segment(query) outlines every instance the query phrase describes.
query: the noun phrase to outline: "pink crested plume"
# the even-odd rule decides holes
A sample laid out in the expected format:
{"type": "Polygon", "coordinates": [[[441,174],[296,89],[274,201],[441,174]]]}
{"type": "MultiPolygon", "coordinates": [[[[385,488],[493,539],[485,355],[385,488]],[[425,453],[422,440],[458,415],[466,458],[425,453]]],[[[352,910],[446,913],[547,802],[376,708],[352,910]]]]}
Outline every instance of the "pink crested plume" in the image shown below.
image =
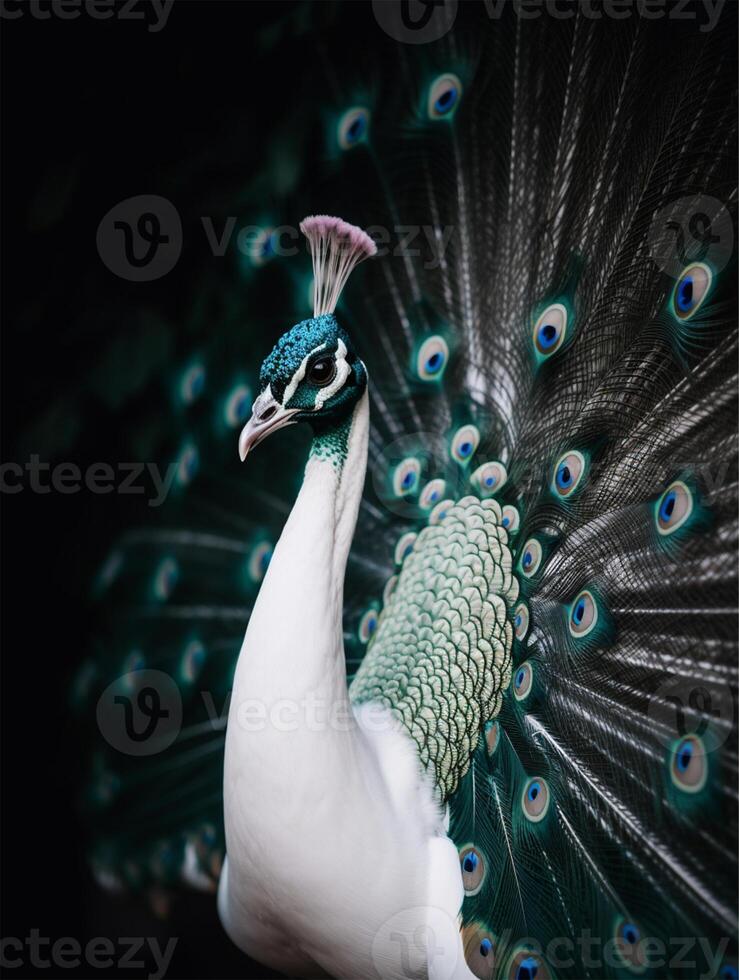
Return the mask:
{"type": "Polygon", "coordinates": [[[342,291],[351,272],[360,262],[376,254],[377,246],[365,231],[338,218],[326,215],[313,215],[305,218],[300,224],[300,229],[308,241],[313,262],[314,282],[314,316],[334,312],[342,291]]]}

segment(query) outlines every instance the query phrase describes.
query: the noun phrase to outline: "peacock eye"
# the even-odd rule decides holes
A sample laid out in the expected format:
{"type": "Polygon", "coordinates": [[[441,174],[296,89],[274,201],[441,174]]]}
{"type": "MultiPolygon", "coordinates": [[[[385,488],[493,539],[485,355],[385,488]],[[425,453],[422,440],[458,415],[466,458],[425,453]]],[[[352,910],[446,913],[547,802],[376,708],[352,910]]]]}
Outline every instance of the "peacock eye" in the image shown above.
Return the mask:
{"type": "Polygon", "coordinates": [[[223,410],[225,422],[229,427],[234,428],[243,423],[250,413],[251,401],[251,393],[249,388],[243,384],[239,384],[231,391],[226,400],[223,410]]]}
{"type": "Polygon", "coordinates": [[[440,501],[434,506],[429,515],[428,521],[429,525],[436,525],[441,523],[446,517],[450,509],[455,503],[450,499],[445,499],[440,501]]]}
{"type": "Polygon", "coordinates": [[[178,581],[180,572],[178,563],[173,557],[167,557],[162,560],[156,571],[154,578],[154,593],[157,598],[161,600],[167,600],[171,595],[178,581]]]}
{"type": "Polygon", "coordinates": [[[568,497],[576,490],[584,475],[586,466],[584,456],[579,452],[574,450],[563,455],[555,464],[551,487],[555,495],[564,498],[568,497]]]}
{"type": "Polygon", "coordinates": [[[641,930],[635,923],[624,918],[619,918],[616,923],[615,934],[615,942],[617,955],[625,967],[633,972],[642,973],[646,965],[645,953],[642,943],[641,930]]]}
{"type": "Polygon", "coordinates": [[[517,531],[520,525],[520,516],[518,510],[512,505],[507,505],[502,508],[502,518],[501,522],[503,527],[507,529],[510,534],[517,531]]]}
{"type": "Polygon", "coordinates": [[[479,444],[480,439],[480,435],[479,431],[475,425],[469,424],[461,427],[453,436],[450,450],[452,459],[462,465],[466,465],[474,455],[479,444]]]}
{"type": "Polygon", "coordinates": [[[544,817],[549,809],[550,796],[547,784],[543,778],[535,777],[528,780],[524,787],[521,799],[522,809],[527,819],[533,822],[540,822],[544,817]]]}
{"type": "Polygon", "coordinates": [[[739,972],[734,964],[726,963],[722,965],[719,975],[720,980],[739,980],[739,972]]]}
{"type": "Polygon", "coordinates": [[[525,544],[521,553],[520,566],[520,570],[525,577],[529,578],[536,574],[540,566],[542,558],[542,549],[540,544],[535,538],[531,538],[525,544]]]}
{"type": "Polygon", "coordinates": [[[443,479],[437,478],[426,484],[419,496],[419,505],[423,510],[428,510],[442,500],[446,489],[446,484],[443,479]]]}
{"type": "Polygon", "coordinates": [[[358,634],[360,641],[364,644],[368,643],[376,630],[378,622],[378,616],[375,609],[371,608],[366,611],[361,618],[358,628],[358,634]]]}
{"type": "Polygon", "coordinates": [[[179,485],[184,486],[188,485],[196,475],[199,467],[199,453],[196,446],[192,443],[187,443],[182,450],[177,465],[177,478],[179,485]]]}
{"type": "Polygon", "coordinates": [[[568,314],[565,306],[559,303],[551,305],[540,314],[535,323],[533,333],[533,337],[536,350],[543,357],[549,357],[560,348],[566,337],[568,314]]]}
{"type": "Polygon", "coordinates": [[[472,974],[480,980],[492,980],[495,969],[495,938],[483,924],[473,922],[462,928],[462,937],[465,960],[472,974]]]}
{"type": "Polygon", "coordinates": [[[414,493],[417,491],[421,470],[421,463],[416,457],[407,457],[394,468],[392,481],[394,494],[398,497],[403,497],[414,493]]]}
{"type": "Polygon", "coordinates": [[[181,665],[182,680],[192,682],[197,679],[205,662],[206,656],[206,652],[202,643],[197,640],[191,640],[186,646],[182,656],[181,665]]]}
{"type": "Polygon", "coordinates": [[[462,93],[462,85],[460,80],[454,73],[445,73],[434,80],[429,89],[427,108],[429,118],[435,120],[451,116],[458,104],[462,93]]]}
{"type": "Polygon", "coordinates": [[[412,552],[418,535],[411,531],[404,534],[399,538],[394,551],[394,559],[396,565],[401,565],[412,552]]]}
{"type": "Polygon", "coordinates": [[[467,896],[476,895],[482,887],[486,870],[485,861],[480,850],[469,844],[460,851],[460,860],[464,889],[467,896]]]}
{"type": "Polygon", "coordinates": [[[496,751],[499,743],[500,729],[498,721],[487,722],[485,729],[485,737],[488,753],[491,757],[496,751]]]}
{"type": "Polygon", "coordinates": [[[438,381],[442,377],[449,358],[449,350],[447,342],[440,335],[435,335],[426,339],[419,348],[416,357],[415,368],[418,378],[422,381],[438,381]]]}
{"type": "Polygon", "coordinates": [[[693,499],[691,491],[682,481],[675,481],[667,489],[658,500],[656,506],[656,523],[658,532],[664,536],[671,534],[684,524],[691,514],[693,507],[693,499]]]}
{"type": "Polygon", "coordinates": [[[260,582],[263,578],[266,572],[272,557],[273,547],[271,543],[267,541],[262,541],[253,548],[248,561],[248,573],[250,580],[254,583],[260,582]]]}
{"type": "Polygon", "coordinates": [[[398,575],[392,575],[387,581],[383,590],[383,604],[388,604],[397,586],[398,580],[398,575]]]}
{"type": "Polygon", "coordinates": [[[539,953],[528,948],[518,948],[510,960],[507,971],[504,975],[507,980],[550,980],[551,974],[543,958],[539,953]]]}
{"type": "Polygon", "coordinates": [[[471,484],[482,493],[486,495],[492,494],[498,492],[507,481],[507,472],[505,467],[501,462],[494,461],[481,464],[470,477],[471,484]]]}
{"type": "Polygon", "coordinates": [[[206,374],[204,366],[200,362],[189,367],[183,374],[180,385],[180,392],[182,401],[187,405],[191,404],[197,400],[204,390],[206,374]]]}
{"type": "Polygon", "coordinates": [[[520,701],[526,698],[531,690],[533,682],[533,669],[528,661],[520,665],[515,671],[513,677],[513,691],[515,699],[520,701]]]}
{"type": "Polygon", "coordinates": [[[670,771],[673,782],[682,791],[690,793],[696,793],[704,787],[707,777],[707,768],[704,743],[698,735],[690,734],[675,742],[671,751],[670,771]]]}
{"type": "Polygon", "coordinates": [[[686,320],[691,318],[698,310],[706,299],[711,286],[713,275],[711,269],[703,263],[693,263],[683,271],[674,289],[672,299],[673,312],[679,319],[686,320]]]}
{"type": "Polygon", "coordinates": [[[308,371],[308,380],[313,384],[320,387],[324,387],[329,384],[335,379],[337,371],[334,358],[320,358],[312,363],[308,371]]]}
{"type": "Polygon", "coordinates": [[[578,595],[571,607],[569,618],[569,628],[572,635],[578,637],[586,636],[595,628],[598,618],[598,611],[597,604],[593,596],[589,591],[585,590],[578,595]]]}
{"type": "Polygon", "coordinates": [[[515,607],[514,614],[514,630],[516,639],[520,640],[524,639],[528,631],[529,625],[529,612],[525,603],[520,603],[515,607]]]}
{"type": "Polygon", "coordinates": [[[274,240],[274,229],[269,227],[259,229],[250,245],[248,254],[253,266],[260,267],[276,255],[274,240]]]}
{"type": "Polygon", "coordinates": [[[364,141],[368,135],[370,115],[368,110],[363,107],[355,107],[345,112],[338,123],[337,135],[339,144],[342,149],[349,149],[364,141]]]}

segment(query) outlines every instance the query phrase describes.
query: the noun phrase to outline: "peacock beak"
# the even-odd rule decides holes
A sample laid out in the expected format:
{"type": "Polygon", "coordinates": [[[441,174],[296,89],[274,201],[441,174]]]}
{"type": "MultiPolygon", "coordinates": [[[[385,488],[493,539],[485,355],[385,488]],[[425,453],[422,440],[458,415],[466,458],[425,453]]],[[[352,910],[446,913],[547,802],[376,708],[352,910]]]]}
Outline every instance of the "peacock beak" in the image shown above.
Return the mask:
{"type": "Polygon", "coordinates": [[[293,422],[293,417],[299,409],[286,409],[273,398],[268,388],[257,398],[254,404],[251,417],[242,430],[239,439],[239,453],[242,463],[246,458],[248,452],[271,433],[293,422]]]}

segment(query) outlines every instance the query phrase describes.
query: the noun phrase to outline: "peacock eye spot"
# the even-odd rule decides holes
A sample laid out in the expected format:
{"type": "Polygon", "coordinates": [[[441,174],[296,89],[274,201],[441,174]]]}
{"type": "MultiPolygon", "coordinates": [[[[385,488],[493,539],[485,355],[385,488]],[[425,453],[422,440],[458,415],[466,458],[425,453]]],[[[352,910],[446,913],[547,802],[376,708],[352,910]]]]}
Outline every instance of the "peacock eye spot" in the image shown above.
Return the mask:
{"type": "Polygon", "coordinates": [[[553,354],[560,348],[566,337],[568,316],[566,307],[560,303],[554,303],[545,309],[539,316],[534,324],[533,337],[535,349],[542,358],[547,358],[553,354]]]}
{"type": "Polygon", "coordinates": [[[472,975],[480,980],[492,980],[496,967],[496,949],[495,938],[484,923],[473,921],[462,928],[462,936],[464,955],[468,967],[472,975]]]}
{"type": "Polygon", "coordinates": [[[419,495],[419,506],[424,510],[428,510],[439,501],[440,501],[445,490],[445,481],[437,478],[428,482],[419,495]]]}
{"type": "Polygon", "coordinates": [[[366,611],[361,618],[358,628],[358,635],[360,642],[367,644],[376,631],[378,623],[378,616],[376,610],[372,608],[366,611]]]}
{"type": "Polygon", "coordinates": [[[507,980],[551,980],[551,974],[542,956],[525,946],[515,950],[504,975],[507,980]]]}
{"type": "Polygon", "coordinates": [[[516,977],[516,980],[533,980],[537,977],[538,971],[538,960],[535,958],[530,956],[523,960],[519,966],[516,977]]]}
{"type": "Polygon", "coordinates": [[[581,482],[585,472],[586,464],[584,456],[579,451],[570,451],[561,457],[555,464],[551,488],[556,497],[566,498],[573,494],[581,482]]]}
{"type": "Polygon", "coordinates": [[[451,444],[451,455],[453,460],[461,464],[466,465],[477,450],[480,440],[480,433],[477,427],[471,424],[466,424],[459,428],[453,436],[451,444]]]}
{"type": "Polygon", "coordinates": [[[598,606],[593,595],[590,591],[586,590],[578,595],[572,605],[569,618],[569,628],[572,635],[576,637],[583,637],[590,633],[598,622],[598,606]]]}
{"type": "Polygon", "coordinates": [[[395,468],[392,475],[392,482],[393,492],[396,497],[404,497],[414,493],[417,489],[421,473],[421,461],[415,457],[407,457],[398,464],[395,468]]]}
{"type": "Polygon", "coordinates": [[[555,343],[557,336],[557,330],[556,326],[550,323],[543,323],[539,329],[538,335],[540,344],[545,349],[550,347],[555,343]]]}
{"type": "Polygon", "coordinates": [[[532,577],[538,570],[542,559],[542,551],[540,543],[533,537],[525,543],[522,554],[520,565],[523,575],[528,578],[532,577]]]}
{"type": "Polygon", "coordinates": [[[337,132],[339,145],[342,149],[349,149],[361,143],[367,138],[370,118],[369,111],[362,107],[356,107],[347,111],[340,119],[337,132]]]}
{"type": "Polygon", "coordinates": [[[413,365],[414,373],[421,382],[437,382],[441,379],[449,358],[449,347],[443,336],[437,334],[428,337],[421,343],[416,352],[413,365]]]}
{"type": "Polygon", "coordinates": [[[462,85],[458,77],[451,73],[445,73],[434,80],[429,90],[427,106],[427,112],[430,119],[435,120],[450,117],[453,113],[461,97],[462,85]]]}
{"type": "Polygon", "coordinates": [[[519,701],[525,699],[531,691],[533,680],[533,672],[529,662],[524,662],[518,669],[514,677],[513,686],[514,697],[519,701]]]}
{"type": "Polygon", "coordinates": [[[672,306],[674,314],[681,320],[689,320],[703,304],[709,293],[713,278],[713,274],[710,268],[703,263],[697,262],[687,267],[682,273],[676,284],[672,298],[672,306]]]}
{"type": "Polygon", "coordinates": [[[719,975],[722,980],[738,980],[739,974],[736,967],[730,964],[724,964],[722,967],[719,975]]]}
{"type": "Polygon", "coordinates": [[[308,380],[313,384],[320,387],[324,387],[332,382],[336,376],[337,371],[335,361],[331,358],[320,358],[311,365],[308,372],[308,380]]]}
{"type": "Polygon", "coordinates": [[[656,523],[658,533],[663,536],[668,536],[682,526],[689,518],[693,509],[693,494],[683,481],[674,481],[665,491],[656,503],[656,523]]]}
{"type": "Polygon", "coordinates": [[[705,785],[708,773],[704,744],[701,738],[694,734],[690,734],[677,741],[671,751],[670,769],[672,781],[677,788],[686,793],[695,793],[700,791],[705,785]]]}
{"type": "Polygon", "coordinates": [[[527,780],[522,796],[522,807],[525,817],[530,821],[535,823],[541,821],[548,811],[550,799],[549,790],[546,782],[538,776],[527,780]]]}
{"type": "Polygon", "coordinates": [[[514,628],[515,636],[518,640],[522,640],[528,631],[529,623],[529,614],[527,606],[523,603],[519,603],[514,610],[514,628]]]}
{"type": "Polygon", "coordinates": [[[518,529],[520,521],[519,513],[516,508],[511,505],[505,505],[502,510],[502,526],[504,527],[513,533],[518,529]]]}
{"type": "Polygon", "coordinates": [[[615,932],[616,952],[623,965],[632,972],[643,973],[646,966],[645,952],[641,940],[641,929],[633,922],[621,918],[617,920],[615,932]]]}
{"type": "Polygon", "coordinates": [[[485,877],[485,862],[480,851],[472,845],[468,845],[460,851],[460,862],[465,893],[469,895],[475,895],[480,891],[485,877]]]}

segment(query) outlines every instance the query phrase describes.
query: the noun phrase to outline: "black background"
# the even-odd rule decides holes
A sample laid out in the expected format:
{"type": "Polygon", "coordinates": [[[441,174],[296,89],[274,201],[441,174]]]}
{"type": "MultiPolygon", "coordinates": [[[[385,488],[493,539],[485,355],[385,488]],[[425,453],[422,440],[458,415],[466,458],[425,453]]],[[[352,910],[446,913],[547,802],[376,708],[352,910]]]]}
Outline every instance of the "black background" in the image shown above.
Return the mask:
{"type": "MultiPolygon", "coordinates": [[[[140,285],[117,279],[102,266],[94,242],[99,219],[119,200],[140,193],[167,193],[164,174],[195,167],[200,183],[228,183],[215,158],[205,163],[200,149],[220,140],[239,140],[238,164],[245,177],[260,164],[260,149],[276,105],[283,106],[300,82],[301,58],[276,66],[268,80],[253,72],[259,34],[290,14],[291,3],[176,1],[164,29],[154,34],[143,20],[93,20],[83,12],[76,20],[36,19],[27,7],[22,18],[1,21],[3,64],[3,178],[2,459],[25,462],[32,451],[53,462],[64,447],[64,396],[94,367],[107,325],[95,319],[95,296],[118,292],[122,308],[146,289],[148,302],[177,319],[178,277],[188,276],[187,260],[160,283],[140,285]],[[61,412],[38,430],[46,408],[61,403],[61,412]],[[90,312],[81,328],[80,307],[90,312]]],[[[26,940],[33,928],[52,940],[71,936],[84,945],[92,937],[157,936],[163,947],[172,934],[179,940],[168,974],[170,978],[270,976],[232,947],[219,925],[212,897],[183,897],[172,924],[159,922],[142,903],[111,897],[97,887],[86,864],[76,798],[85,761],[68,708],[66,688],[87,641],[86,597],[90,579],[120,529],[147,518],[145,499],[136,496],[34,493],[26,486],[19,494],[2,494],[2,664],[3,698],[2,935],[26,940]]],[[[83,469],[92,462],[125,460],[120,420],[105,417],[79,396],[75,403],[72,459],[83,469]]],[[[2,971],[8,976],[145,976],[154,966],[125,970],[33,968],[26,949],[23,967],[2,971]]],[[[318,14],[330,16],[329,3],[318,14]]]]}

